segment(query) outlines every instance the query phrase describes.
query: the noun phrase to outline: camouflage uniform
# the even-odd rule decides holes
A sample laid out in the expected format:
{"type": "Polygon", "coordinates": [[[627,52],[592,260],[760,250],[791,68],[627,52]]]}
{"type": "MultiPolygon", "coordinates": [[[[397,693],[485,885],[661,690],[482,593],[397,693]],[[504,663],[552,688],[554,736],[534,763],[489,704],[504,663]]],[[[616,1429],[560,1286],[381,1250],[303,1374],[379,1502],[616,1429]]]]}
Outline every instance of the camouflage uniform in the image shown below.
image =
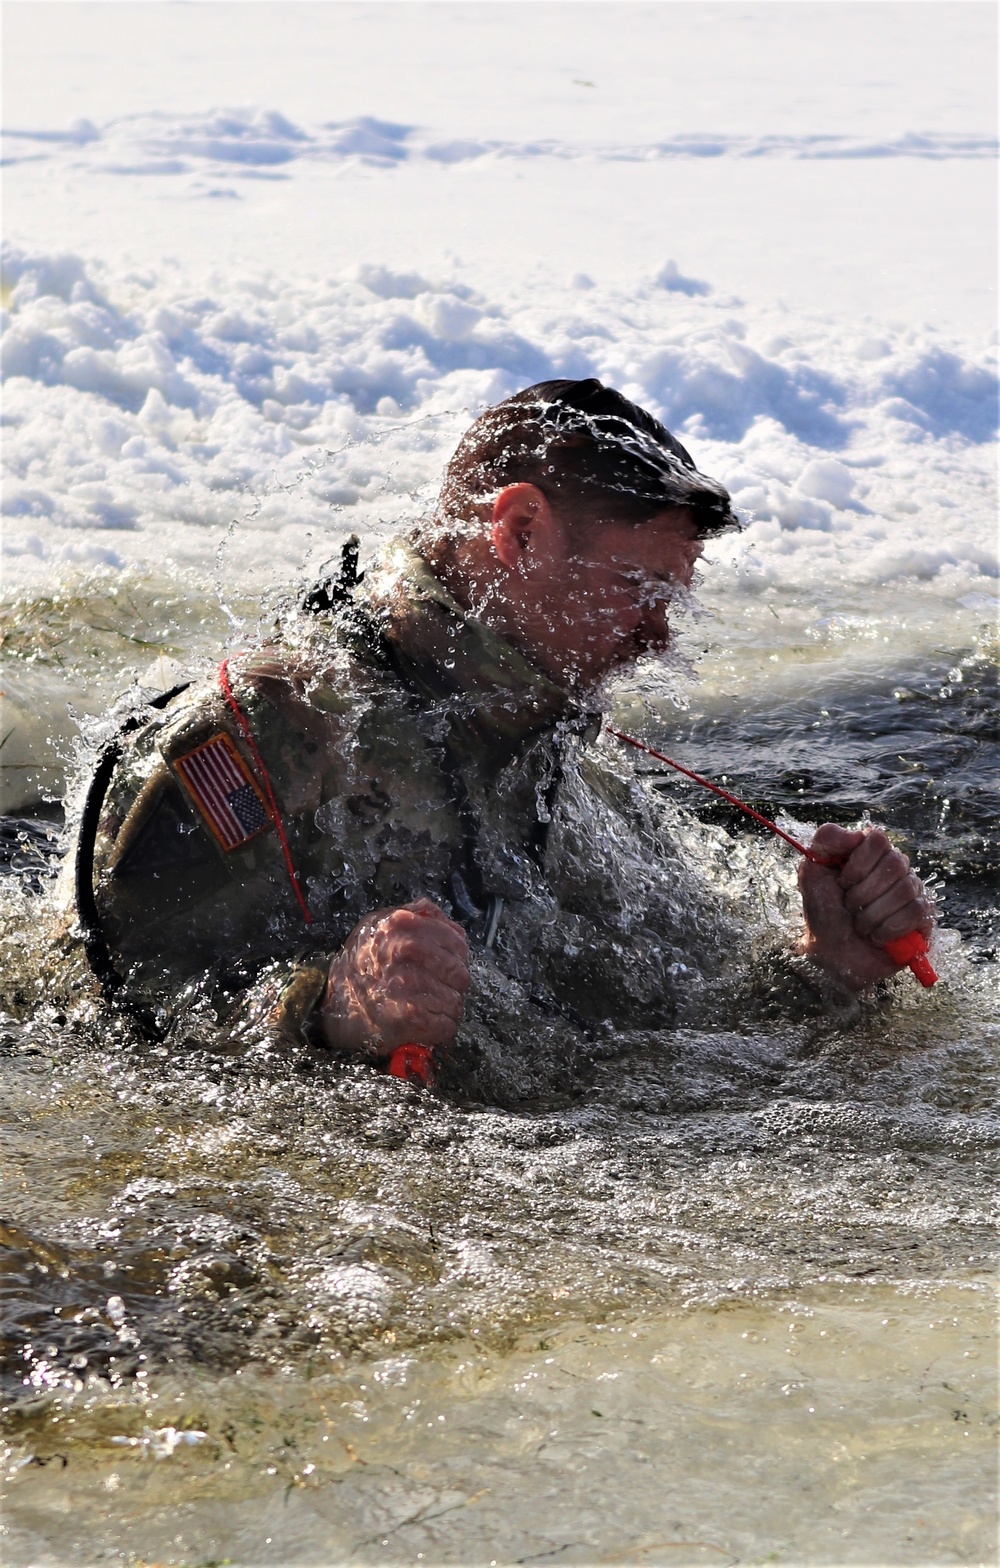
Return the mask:
{"type": "Polygon", "coordinates": [[[308,1029],[330,959],[365,913],[427,895],[479,936],[491,906],[503,905],[491,968],[544,1010],[637,1024],[673,1022],[678,976],[689,993],[739,930],[733,902],[691,871],[710,832],[701,828],[694,857],[683,824],[670,828],[626,766],[592,746],[599,724],[515,649],[464,612],[411,547],[397,541],[351,604],[291,627],[280,647],[231,661],[229,677],[276,797],[292,861],[314,922],[306,925],[265,799],[266,787],[245,735],[216,682],[178,696],[133,735],[107,791],[94,853],[94,890],[103,936],[129,995],[164,1009],[207,985],[218,1011],[253,1004],[286,1039],[308,1029]],[[223,848],[214,814],[210,770],[221,760],[229,770],[229,796],[241,816],[234,847],[223,848]]]}

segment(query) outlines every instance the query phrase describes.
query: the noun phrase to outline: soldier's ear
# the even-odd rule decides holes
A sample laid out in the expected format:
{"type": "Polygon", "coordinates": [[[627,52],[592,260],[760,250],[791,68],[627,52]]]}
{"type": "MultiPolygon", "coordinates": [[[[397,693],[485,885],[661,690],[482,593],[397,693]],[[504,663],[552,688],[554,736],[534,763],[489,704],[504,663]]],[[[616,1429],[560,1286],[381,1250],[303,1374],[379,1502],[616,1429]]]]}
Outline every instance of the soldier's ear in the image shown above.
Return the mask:
{"type": "Polygon", "coordinates": [[[523,482],[504,487],[493,503],[491,540],[496,557],[506,567],[514,569],[523,564],[529,551],[539,544],[551,525],[552,515],[547,497],[537,486],[523,482]]]}

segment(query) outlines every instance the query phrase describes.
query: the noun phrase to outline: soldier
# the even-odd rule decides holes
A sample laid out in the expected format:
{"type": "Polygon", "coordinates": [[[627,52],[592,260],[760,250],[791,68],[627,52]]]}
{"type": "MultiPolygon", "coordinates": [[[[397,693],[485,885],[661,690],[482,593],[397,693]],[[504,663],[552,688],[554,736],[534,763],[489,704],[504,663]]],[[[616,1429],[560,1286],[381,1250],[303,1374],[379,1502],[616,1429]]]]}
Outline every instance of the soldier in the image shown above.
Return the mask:
{"type": "MultiPolygon", "coordinates": [[[[82,820],[76,894],[90,960],[108,995],[130,998],[166,1025],[178,1004],[209,999],[217,1016],[265,1015],[278,1035],[384,1058],[405,1040],[449,1048],[466,1010],[472,944],[482,993],[498,982],[549,1016],[666,1024],[683,1017],[693,994],[704,1009],[712,974],[747,914],[685,851],[683,821],[670,820],[598,738],[594,696],[604,676],[668,645],[670,598],[689,587],[704,538],[736,524],[725,488],[697,471],[689,454],[657,420],[596,380],[543,382],[490,409],[471,426],[448,467],[436,514],[414,542],[394,541],[362,583],[356,579],[356,545],[348,548],[342,580],[314,593],[274,647],[223,663],[214,683],[170,696],[103,759],[82,820]]],[[[879,944],[932,921],[922,887],[882,832],[850,833],[827,823],[814,841],[841,869],[803,863],[800,879],[807,933],[795,966],[810,983],[855,993],[898,969],[879,944]]]]}

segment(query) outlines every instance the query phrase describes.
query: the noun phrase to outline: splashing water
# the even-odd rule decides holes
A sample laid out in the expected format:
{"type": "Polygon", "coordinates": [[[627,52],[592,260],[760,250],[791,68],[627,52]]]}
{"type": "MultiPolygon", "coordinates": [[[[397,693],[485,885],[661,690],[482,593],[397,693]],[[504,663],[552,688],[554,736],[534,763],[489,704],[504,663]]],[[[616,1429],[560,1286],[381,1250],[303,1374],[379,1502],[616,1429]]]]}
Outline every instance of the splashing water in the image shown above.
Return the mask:
{"type": "MultiPolygon", "coordinates": [[[[795,928],[794,866],[724,805],[644,763],[612,765],[629,812],[598,811],[569,775],[551,835],[585,895],[573,921],[529,900],[520,941],[576,963],[594,912],[614,926],[614,982],[635,1007],[669,987],[676,1009],[584,1037],[570,1018],[524,1019],[518,987],[480,965],[464,1037],[466,1069],[433,1098],[358,1065],[256,1056],[192,1018],[166,1045],[143,1045],[104,1012],[61,933],[53,880],[60,821],[49,803],[83,759],[70,711],[99,713],[131,673],[147,689],[205,669],[234,631],[249,646],[296,600],[282,583],[265,598],[235,572],[223,605],[202,577],[133,573],[87,577],[43,600],[27,591],[6,612],[7,640],[37,714],[22,818],[5,820],[3,1045],[7,1107],[6,1207],[10,1561],[88,1561],[104,1549],[175,1561],[493,1561],[729,1562],[775,1551],[791,1560],[852,1562],[986,1559],[993,1545],[993,1314],[998,1016],[995,1001],[995,678],[985,638],[911,657],[905,636],[893,662],[858,628],[848,645],[769,615],[736,625],[722,599],[682,625],[682,652],[699,662],[699,685],[650,661],[610,691],[617,723],[636,726],[771,815],[781,807],[795,822],[876,815],[943,885],[942,983],[931,997],[902,982],[854,1021],[791,1018],[758,993],[734,1019],[716,955],[738,940],[752,950],[795,928]],[[674,947],[649,942],[650,910],[669,910],[674,947]]],[[[392,473],[369,497],[368,553],[391,522],[416,518],[427,496],[392,473]]],[[[315,543],[317,565],[331,554],[336,530],[315,543]]]]}

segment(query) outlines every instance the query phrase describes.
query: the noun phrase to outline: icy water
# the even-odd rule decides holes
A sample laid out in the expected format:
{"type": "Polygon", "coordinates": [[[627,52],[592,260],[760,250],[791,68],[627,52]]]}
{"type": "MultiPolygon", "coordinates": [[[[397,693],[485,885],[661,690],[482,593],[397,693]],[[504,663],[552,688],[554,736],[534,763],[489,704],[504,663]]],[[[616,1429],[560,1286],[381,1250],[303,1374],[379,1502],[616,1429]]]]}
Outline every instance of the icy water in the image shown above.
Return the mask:
{"type": "MultiPolygon", "coordinates": [[[[854,1023],[746,1021],[742,1029],[690,1028],[621,1035],[538,1100],[501,1107],[436,1096],[314,1058],[254,1064],[234,1049],[137,1043],[54,970],[47,939],[57,821],[51,806],[6,822],[4,1047],[8,1490],[5,1563],[151,1563],[980,1563],[996,1558],[996,1262],[999,1016],[996,987],[997,756],[995,642],[970,614],[962,645],[932,644],[899,611],[827,619],[778,595],[728,626],[720,615],[687,632],[700,680],[641,670],[619,697],[619,714],[699,767],[800,820],[878,818],[944,886],[940,985],[928,995],[908,979],[854,1023]]],[[[8,648],[66,758],[72,721],[58,739],[59,703],[100,702],[125,672],[164,658],[207,656],[228,628],[208,599],[139,580],[11,605],[8,648]]],[[[743,825],[669,778],[653,774],[648,785],[740,836],[743,825]]]]}
{"type": "MultiPolygon", "coordinates": [[[[5,489],[0,927],[7,1472],[3,1564],[649,1564],[993,1564],[997,1557],[997,848],[995,12],[984,5],[630,5],[542,5],[7,5],[3,280],[5,489]],[[308,1055],[271,1063],[195,1039],[143,1046],[103,1013],[53,939],[53,876],[90,721],[135,680],[165,689],[265,631],[282,598],[316,580],[348,531],[394,530],[422,514],[472,413],[542,378],[597,376],[656,413],[731,492],[747,528],[706,551],[703,616],[685,624],[681,668],[637,670],[615,699],[617,720],[772,814],[885,822],[943,893],[938,987],[927,994],[907,978],[855,1020],[746,1017],[600,1038],[527,1100],[434,1096],[308,1055]]],[[[743,895],[749,930],[792,934],[792,860],[714,800],[652,773],[663,812],[695,811],[687,854],[743,895]]],[[[606,868],[621,886],[649,870],[621,843],[606,868]]]]}

